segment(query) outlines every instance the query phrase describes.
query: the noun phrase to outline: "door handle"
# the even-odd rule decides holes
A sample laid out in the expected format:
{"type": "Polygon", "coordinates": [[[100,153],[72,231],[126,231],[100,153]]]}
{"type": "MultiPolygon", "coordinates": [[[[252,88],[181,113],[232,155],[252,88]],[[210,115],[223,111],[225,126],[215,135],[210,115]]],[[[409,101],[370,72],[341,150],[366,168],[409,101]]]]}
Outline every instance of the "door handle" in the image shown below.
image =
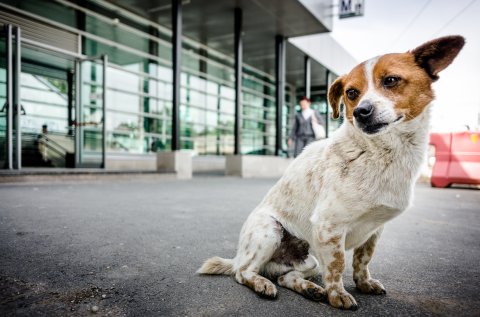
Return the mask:
{"type": "MultiPolygon", "coordinates": [[[[23,115],[27,115],[25,110],[23,106],[21,105],[19,106],[21,107],[20,114],[23,115]]],[[[14,110],[14,115],[18,114],[17,113],[17,107],[15,107],[14,110]]]]}

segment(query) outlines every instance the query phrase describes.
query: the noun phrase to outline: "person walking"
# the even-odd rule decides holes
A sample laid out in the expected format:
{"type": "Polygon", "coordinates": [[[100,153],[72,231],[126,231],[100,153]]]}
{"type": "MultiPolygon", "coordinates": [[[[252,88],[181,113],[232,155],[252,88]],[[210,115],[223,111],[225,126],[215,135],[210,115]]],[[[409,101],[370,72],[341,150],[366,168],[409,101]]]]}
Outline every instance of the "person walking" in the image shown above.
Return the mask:
{"type": "Polygon", "coordinates": [[[305,146],[319,138],[325,137],[324,120],[318,111],[311,109],[311,100],[305,96],[301,98],[300,103],[301,111],[296,113],[293,123],[293,126],[288,141],[288,145],[291,146],[294,142],[294,157],[297,157],[301,152],[305,146]]]}

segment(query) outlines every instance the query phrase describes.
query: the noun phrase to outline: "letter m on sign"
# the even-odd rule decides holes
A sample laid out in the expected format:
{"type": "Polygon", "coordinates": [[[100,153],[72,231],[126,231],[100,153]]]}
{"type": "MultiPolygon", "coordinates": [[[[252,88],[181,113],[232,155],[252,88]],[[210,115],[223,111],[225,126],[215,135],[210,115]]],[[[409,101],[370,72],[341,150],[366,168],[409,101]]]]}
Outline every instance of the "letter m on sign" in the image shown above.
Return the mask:
{"type": "Polygon", "coordinates": [[[341,0],[340,9],[340,13],[344,13],[351,12],[352,10],[352,1],[350,0],[341,0]]]}
{"type": "Polygon", "coordinates": [[[364,0],[338,0],[340,1],[339,6],[339,17],[340,19],[359,16],[363,16],[364,10],[364,0]]]}

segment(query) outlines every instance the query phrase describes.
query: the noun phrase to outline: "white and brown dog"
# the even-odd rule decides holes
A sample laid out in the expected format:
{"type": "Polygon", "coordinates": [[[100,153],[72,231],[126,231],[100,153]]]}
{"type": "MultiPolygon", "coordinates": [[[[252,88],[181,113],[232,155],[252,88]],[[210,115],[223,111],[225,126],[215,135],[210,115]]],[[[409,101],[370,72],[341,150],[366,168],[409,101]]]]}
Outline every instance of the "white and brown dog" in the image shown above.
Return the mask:
{"type": "Polygon", "coordinates": [[[288,168],[283,176],[249,216],[241,230],[237,253],[234,259],[210,258],[197,272],[204,274],[224,274],[235,275],[236,280],[263,296],[274,298],[278,292],[270,279],[276,279],[279,285],[295,291],[313,300],[327,299],[333,307],[356,310],[356,300],[344,289],[342,277],[345,267],[345,250],[353,249],[353,279],[361,293],[385,294],[385,287],[370,275],[368,266],[385,223],[407,209],[412,199],[414,186],[427,150],[429,123],[429,108],[434,96],[431,85],[438,78],[438,74],[452,62],[464,45],[464,38],[460,36],[448,36],[428,42],[409,52],[379,56],[358,65],[349,74],[339,77],[330,87],[328,97],[335,118],[339,118],[340,104],[343,97],[345,121],[332,137],[309,145],[288,168]],[[324,288],[307,279],[322,274],[324,288]]]}

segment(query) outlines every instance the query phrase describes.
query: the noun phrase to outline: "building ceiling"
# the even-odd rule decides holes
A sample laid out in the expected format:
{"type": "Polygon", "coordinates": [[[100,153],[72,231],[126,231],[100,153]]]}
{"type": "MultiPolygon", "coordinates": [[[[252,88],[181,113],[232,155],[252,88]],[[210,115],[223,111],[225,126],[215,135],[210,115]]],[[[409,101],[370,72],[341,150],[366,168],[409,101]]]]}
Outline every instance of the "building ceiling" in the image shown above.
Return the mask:
{"type": "MultiPolygon", "coordinates": [[[[304,87],[304,75],[305,53],[298,48],[292,44],[288,42],[287,44],[286,61],[286,80],[289,84],[293,85],[298,88],[304,87]]],[[[310,59],[311,69],[311,86],[326,86],[327,82],[326,75],[326,68],[312,58],[310,59]]]]}
{"type": "MultiPolygon", "coordinates": [[[[275,75],[275,36],[280,34],[287,38],[292,37],[325,32],[329,31],[311,12],[298,1],[294,0],[283,1],[277,0],[183,0],[183,34],[188,37],[228,55],[233,57],[234,37],[234,10],[237,6],[243,10],[243,50],[244,62],[271,75],[275,75]]],[[[170,29],[172,25],[171,14],[171,0],[109,0],[109,2],[149,19],[170,29]]],[[[298,84],[303,83],[303,65],[304,53],[289,43],[287,49],[287,81],[291,84],[298,84]]],[[[321,85],[324,75],[316,73],[323,68],[312,59],[312,85],[321,85]]]]}

